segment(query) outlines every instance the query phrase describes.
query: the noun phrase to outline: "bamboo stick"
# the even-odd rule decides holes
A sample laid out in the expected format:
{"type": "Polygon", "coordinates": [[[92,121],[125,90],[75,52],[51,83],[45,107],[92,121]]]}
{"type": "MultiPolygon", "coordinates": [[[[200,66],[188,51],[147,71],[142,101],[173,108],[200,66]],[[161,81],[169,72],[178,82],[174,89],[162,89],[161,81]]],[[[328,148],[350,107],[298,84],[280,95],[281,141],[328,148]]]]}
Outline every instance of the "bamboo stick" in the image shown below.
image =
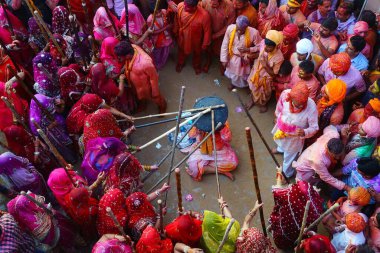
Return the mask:
{"type": "Polygon", "coordinates": [[[39,202],[34,198],[29,195],[29,194],[24,191],[21,191],[20,194],[24,196],[34,203],[35,204],[44,210],[49,216],[53,216],[53,214],[52,210],[48,209],[45,205],[39,202]]]}
{"type": "Polygon", "coordinates": [[[304,233],[306,233],[312,229],[312,228],[317,226],[322,219],[333,211],[340,206],[338,205],[340,204],[336,203],[332,206],[321,215],[311,224],[304,230],[304,233]]]}
{"type": "Polygon", "coordinates": [[[306,204],[306,206],[304,212],[302,223],[299,235],[297,241],[296,240],[297,246],[295,247],[299,247],[302,240],[302,236],[303,236],[306,224],[307,219],[311,201],[309,199],[306,204]]]}
{"type": "Polygon", "coordinates": [[[225,233],[221,242],[218,248],[216,253],[220,253],[224,245],[228,238],[230,230],[231,230],[234,223],[235,223],[235,219],[233,218],[232,217],[226,229],[225,233]]]}
{"type": "Polygon", "coordinates": [[[158,199],[157,202],[159,206],[159,211],[160,225],[159,230],[161,231],[159,231],[162,236],[164,234],[163,221],[163,204],[161,199],[158,199]]]}
{"type": "MultiPolygon", "coordinates": [[[[219,178],[218,166],[217,159],[216,143],[215,136],[215,119],[214,110],[212,110],[211,113],[211,117],[212,133],[212,137],[214,157],[215,171],[217,186],[218,198],[221,198],[221,192],[219,178]]],[[[223,210],[221,210],[222,212],[222,216],[223,214],[223,210]]]]}
{"type": "Polygon", "coordinates": [[[131,240],[129,236],[127,235],[119,222],[115,216],[111,208],[110,207],[106,207],[106,211],[107,213],[113,221],[114,225],[116,226],[119,231],[119,232],[125,239],[127,244],[131,244],[131,240]]]}
{"type": "Polygon", "coordinates": [[[160,2],[160,0],[156,0],[155,6],[153,14],[152,22],[151,27],[151,29],[153,29],[156,18],[157,12],[160,2]]]}
{"type": "Polygon", "coordinates": [[[178,206],[179,216],[182,215],[183,211],[182,200],[181,181],[180,169],[178,168],[175,169],[176,179],[177,196],[178,198],[178,206]]]}

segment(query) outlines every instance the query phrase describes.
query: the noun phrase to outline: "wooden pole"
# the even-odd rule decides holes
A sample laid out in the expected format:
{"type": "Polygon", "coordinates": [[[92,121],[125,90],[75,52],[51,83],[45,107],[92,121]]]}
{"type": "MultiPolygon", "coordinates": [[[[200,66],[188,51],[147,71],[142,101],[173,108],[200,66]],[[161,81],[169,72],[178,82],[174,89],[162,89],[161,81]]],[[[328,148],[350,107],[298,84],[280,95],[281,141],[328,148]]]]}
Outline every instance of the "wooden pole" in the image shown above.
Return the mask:
{"type": "Polygon", "coordinates": [[[10,109],[14,117],[15,117],[17,122],[18,122],[24,127],[26,131],[30,132],[30,130],[29,126],[25,123],[25,119],[19,115],[14,106],[10,102],[7,97],[2,96],[1,98],[9,109],[10,109]]]}
{"type": "Polygon", "coordinates": [[[180,169],[178,168],[175,169],[176,179],[177,196],[178,198],[178,206],[179,216],[182,215],[183,211],[182,200],[181,183],[180,169]]]}
{"type": "MultiPolygon", "coordinates": [[[[196,145],[194,149],[188,154],[178,163],[176,164],[171,172],[172,172],[175,170],[173,169],[178,167],[184,162],[207,140],[208,136],[209,138],[212,134],[212,132],[209,132],[202,141],[196,145]]],[[[149,189],[148,192],[149,193],[150,193],[169,175],[167,173],[166,175],[156,182],[156,184],[149,189]]],[[[223,124],[219,122],[215,129],[216,132],[222,125],[223,124]]]]}
{"type": "MultiPolygon", "coordinates": [[[[171,154],[170,167],[168,168],[169,172],[169,174],[167,180],[168,185],[170,185],[171,173],[174,168],[173,168],[175,153],[178,135],[180,130],[180,126],[182,112],[183,108],[185,91],[186,87],[182,85],[181,89],[179,105],[179,107],[176,124],[175,128],[174,137],[172,145],[171,154]]],[[[166,191],[165,194],[164,205],[166,206],[167,201],[168,191],[166,191]]]]}
{"type": "MultiPolygon", "coordinates": [[[[247,109],[236,89],[233,89],[233,91],[238,99],[247,116],[259,135],[260,139],[261,139],[270,155],[278,168],[279,167],[281,166],[280,164],[272,152],[271,149],[266,141],[257,125],[253,119],[251,115],[247,109]]],[[[289,184],[289,180],[288,179],[282,171],[282,174],[287,183],[289,184]]]]}
{"type": "MultiPolygon", "coordinates": [[[[218,166],[217,159],[216,141],[215,138],[215,121],[214,110],[212,110],[211,113],[211,117],[212,133],[212,137],[213,147],[214,157],[215,171],[217,186],[218,198],[221,198],[221,192],[219,178],[218,166]]],[[[222,211],[222,216],[223,214],[223,209],[222,211]]]]}
{"type": "MultiPolygon", "coordinates": [[[[246,127],[245,129],[247,142],[249,150],[251,166],[253,175],[254,184],[255,186],[256,196],[259,203],[262,203],[261,193],[259,184],[258,180],[258,176],[255,159],[254,152],[253,144],[252,140],[251,131],[249,127],[246,127]]],[[[264,215],[263,208],[259,209],[261,223],[263,232],[265,236],[266,237],[267,237],[267,233],[266,228],[264,215]]]]}
{"type": "Polygon", "coordinates": [[[35,11],[33,6],[32,5],[29,1],[30,0],[24,0],[24,1],[28,7],[31,14],[35,19],[36,22],[39,28],[41,33],[45,40],[45,43],[48,43],[49,41],[48,35],[46,33],[43,27],[39,21],[36,17],[35,18],[34,11],[35,11]]]}
{"type": "Polygon", "coordinates": [[[128,43],[130,41],[129,38],[129,12],[128,1],[126,0],[124,0],[125,9],[126,21],[125,19],[126,31],[125,39],[128,43]]]}
{"type": "Polygon", "coordinates": [[[130,238],[125,232],[123,228],[115,216],[111,208],[110,207],[106,207],[106,211],[107,213],[113,221],[114,225],[116,226],[119,231],[119,232],[125,239],[127,244],[131,245],[131,240],[130,238]]]}
{"type": "Polygon", "coordinates": [[[151,27],[151,29],[153,29],[156,18],[157,12],[160,2],[160,0],[156,0],[155,6],[153,14],[152,22],[151,27]]]}
{"type": "Polygon", "coordinates": [[[309,199],[306,204],[306,206],[304,212],[302,223],[299,236],[298,237],[297,242],[296,240],[297,246],[296,245],[297,249],[300,245],[302,240],[302,236],[303,236],[306,224],[307,219],[311,201],[309,199]]]}
{"type": "Polygon", "coordinates": [[[157,202],[159,207],[159,211],[160,225],[159,230],[161,231],[159,231],[162,236],[164,232],[163,224],[164,226],[163,221],[163,204],[161,199],[158,199],[157,202]]]}
{"type": "Polygon", "coordinates": [[[340,204],[336,203],[332,206],[321,215],[311,224],[304,230],[304,233],[306,233],[312,229],[312,228],[317,226],[322,219],[333,211],[340,206],[338,205],[340,204]]]}
{"type": "Polygon", "coordinates": [[[234,223],[235,223],[235,219],[233,218],[232,218],[229,223],[226,229],[225,233],[221,242],[218,248],[216,253],[220,253],[225,243],[226,242],[229,235],[230,230],[231,230],[234,223]]]}
{"type": "Polygon", "coordinates": [[[115,32],[115,37],[116,37],[120,36],[120,32],[117,28],[111,14],[107,4],[105,0],[102,0],[102,2],[107,14],[107,18],[108,17],[115,32]]]}
{"type": "Polygon", "coordinates": [[[34,198],[29,195],[29,194],[24,191],[21,191],[20,194],[24,196],[38,206],[44,210],[49,216],[53,216],[53,214],[52,210],[48,209],[45,205],[39,202],[34,198]]]}

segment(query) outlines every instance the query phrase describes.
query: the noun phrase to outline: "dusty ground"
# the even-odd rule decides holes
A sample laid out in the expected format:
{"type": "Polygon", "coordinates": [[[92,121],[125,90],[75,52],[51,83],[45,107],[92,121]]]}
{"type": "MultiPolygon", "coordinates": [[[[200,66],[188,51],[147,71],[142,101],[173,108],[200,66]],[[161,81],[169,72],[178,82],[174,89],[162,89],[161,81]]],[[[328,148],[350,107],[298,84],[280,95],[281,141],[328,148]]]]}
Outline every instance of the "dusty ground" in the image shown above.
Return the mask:
{"type": "MultiPolygon", "coordinates": [[[[215,61],[208,74],[195,75],[191,65],[191,59],[188,59],[187,64],[181,73],[175,73],[175,59],[172,55],[166,66],[160,73],[160,88],[168,102],[168,112],[177,111],[178,107],[180,90],[182,85],[186,86],[184,108],[192,108],[196,99],[205,96],[216,95],[224,99],[228,106],[229,112],[229,120],[232,132],[232,146],[239,157],[239,166],[233,173],[236,178],[233,182],[224,176],[220,176],[221,191],[224,198],[228,203],[234,217],[241,222],[257,200],[253,181],[248,149],[244,128],[248,126],[252,128],[252,136],[254,144],[255,154],[262,197],[264,204],[264,213],[267,220],[273,207],[273,200],[271,188],[275,181],[275,165],[264,145],[243,111],[235,95],[227,90],[228,79],[220,75],[219,69],[215,61]],[[219,79],[221,86],[216,86],[213,79],[219,79]]],[[[216,179],[214,175],[206,175],[201,182],[193,181],[185,171],[185,165],[181,165],[182,189],[183,196],[191,194],[195,200],[190,202],[183,200],[184,209],[199,211],[208,210],[218,211],[216,179]]],[[[273,112],[276,104],[272,101],[267,114],[260,114],[255,106],[250,112],[259,126],[270,146],[274,146],[270,132],[273,126],[273,112]]],[[[167,138],[158,141],[162,147],[158,150],[155,144],[145,149],[137,155],[142,164],[152,164],[158,162],[171,148],[167,138]]],[[[176,125],[174,121],[166,124],[138,129],[133,138],[133,143],[137,145],[143,144],[176,125]]],[[[171,181],[174,189],[169,192],[168,203],[168,214],[166,222],[176,215],[177,201],[174,174],[171,181]]],[[[170,158],[168,159],[155,174],[146,181],[145,189],[149,189],[153,184],[167,172],[170,158]]],[[[238,91],[244,101],[248,100],[248,89],[243,89],[238,91]]],[[[148,110],[141,115],[156,113],[156,107],[149,103],[148,110]]],[[[177,150],[175,158],[176,163],[185,156],[177,150]]],[[[259,214],[254,219],[254,226],[260,227],[259,214]]],[[[145,122],[151,122],[152,120],[136,121],[136,125],[145,122]]]]}

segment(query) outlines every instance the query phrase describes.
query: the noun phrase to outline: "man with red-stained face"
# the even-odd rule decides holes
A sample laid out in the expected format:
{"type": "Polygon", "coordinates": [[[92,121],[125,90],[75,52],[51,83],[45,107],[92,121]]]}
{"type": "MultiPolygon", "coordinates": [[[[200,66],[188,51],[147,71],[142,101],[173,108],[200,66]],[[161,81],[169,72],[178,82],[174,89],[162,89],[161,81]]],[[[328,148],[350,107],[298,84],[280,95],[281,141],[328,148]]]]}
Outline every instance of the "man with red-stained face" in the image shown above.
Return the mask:
{"type": "Polygon", "coordinates": [[[178,59],[176,69],[177,72],[181,72],[184,66],[186,58],[193,53],[193,67],[196,74],[200,74],[202,71],[201,55],[203,51],[207,50],[211,42],[212,35],[211,20],[209,13],[200,6],[198,6],[198,0],[186,0],[178,5],[178,11],[175,18],[174,28],[174,32],[178,39],[178,59]]]}
{"type": "Polygon", "coordinates": [[[234,8],[236,13],[236,17],[242,15],[246,16],[248,18],[250,27],[257,28],[258,22],[257,12],[256,9],[252,6],[248,0],[233,0],[233,8],[234,8]]]}

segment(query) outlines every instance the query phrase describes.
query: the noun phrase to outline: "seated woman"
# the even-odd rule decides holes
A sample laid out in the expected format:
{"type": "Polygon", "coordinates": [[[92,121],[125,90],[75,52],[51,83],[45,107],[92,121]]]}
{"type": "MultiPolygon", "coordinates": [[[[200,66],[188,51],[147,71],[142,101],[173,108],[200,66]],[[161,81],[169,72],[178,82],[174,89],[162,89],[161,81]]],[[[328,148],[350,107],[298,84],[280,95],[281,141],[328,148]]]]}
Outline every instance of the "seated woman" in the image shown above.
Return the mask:
{"type": "MultiPolygon", "coordinates": [[[[227,122],[224,128],[217,132],[215,132],[218,171],[232,180],[234,179],[232,174],[230,172],[237,168],[238,163],[238,159],[235,152],[230,145],[232,134],[229,127],[229,123],[227,122]]],[[[200,148],[191,155],[187,161],[187,167],[186,171],[194,180],[199,181],[202,179],[202,175],[205,174],[215,173],[214,153],[212,137],[210,136],[201,146],[200,148]]],[[[192,147],[195,147],[207,134],[207,133],[198,129],[195,126],[189,133],[189,138],[196,138],[197,140],[192,147]]]]}
{"type": "Polygon", "coordinates": [[[240,234],[236,242],[236,253],[244,253],[248,252],[253,253],[273,253],[277,252],[275,248],[272,245],[269,239],[265,237],[263,233],[258,229],[254,227],[249,227],[251,222],[258,210],[262,207],[263,203],[259,204],[257,200],[254,207],[254,208],[246,215],[240,234]]]}
{"type": "Polygon", "coordinates": [[[117,234],[104,234],[97,242],[93,247],[92,249],[92,253],[98,253],[113,252],[122,253],[120,252],[127,253],[131,253],[133,252],[132,247],[125,242],[126,240],[124,237],[117,234]]]}
{"type": "MultiPolygon", "coordinates": [[[[223,199],[222,196],[218,201],[221,209],[225,218],[218,214],[211,211],[205,210],[204,215],[202,226],[201,248],[207,253],[212,253],[216,252],[222,240],[232,216],[227,204],[223,199]]],[[[233,224],[226,241],[222,248],[222,252],[227,253],[231,253],[235,252],[236,247],[235,246],[236,241],[240,232],[240,225],[238,221],[235,221],[233,224]]]]}
{"type": "Polygon", "coordinates": [[[174,243],[178,243],[182,245],[175,245],[175,251],[177,247],[178,252],[182,252],[178,248],[183,248],[180,246],[187,247],[193,247],[197,246],[202,235],[202,220],[198,216],[191,213],[184,213],[177,218],[166,226],[165,231],[166,236],[171,239],[174,243]]]}

